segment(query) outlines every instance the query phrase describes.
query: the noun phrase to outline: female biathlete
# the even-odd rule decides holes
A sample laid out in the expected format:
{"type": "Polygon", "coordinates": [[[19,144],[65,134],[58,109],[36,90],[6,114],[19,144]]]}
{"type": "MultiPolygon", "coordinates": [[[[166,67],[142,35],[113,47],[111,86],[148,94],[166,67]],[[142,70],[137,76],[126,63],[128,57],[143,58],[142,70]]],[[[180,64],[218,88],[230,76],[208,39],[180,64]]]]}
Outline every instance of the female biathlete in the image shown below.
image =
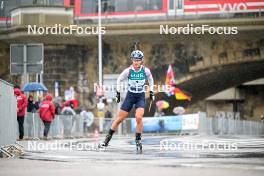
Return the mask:
{"type": "Polygon", "coordinates": [[[145,88],[144,86],[147,78],[149,85],[150,94],[150,98],[153,102],[154,98],[154,94],[153,91],[154,83],[152,75],[149,69],[142,65],[144,56],[140,50],[136,50],[132,52],[130,57],[132,61],[132,65],[124,70],[118,78],[117,81],[117,87],[116,100],[118,104],[120,101],[120,85],[123,80],[128,79],[128,91],[126,95],[125,99],[117,116],[113,122],[111,127],[103,143],[98,146],[99,148],[103,148],[108,146],[110,140],[111,140],[112,136],[118,127],[118,126],[127,116],[135,104],[136,132],[135,139],[137,150],[142,150],[141,135],[143,126],[142,119],[144,114],[145,102],[145,88]]]}

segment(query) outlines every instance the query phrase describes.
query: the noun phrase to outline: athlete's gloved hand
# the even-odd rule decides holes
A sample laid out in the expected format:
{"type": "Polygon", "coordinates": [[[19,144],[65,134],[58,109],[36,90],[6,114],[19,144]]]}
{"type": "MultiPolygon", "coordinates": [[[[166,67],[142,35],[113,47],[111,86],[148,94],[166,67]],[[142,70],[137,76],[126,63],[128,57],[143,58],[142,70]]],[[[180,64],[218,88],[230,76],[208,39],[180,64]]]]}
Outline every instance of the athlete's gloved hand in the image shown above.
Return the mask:
{"type": "Polygon", "coordinates": [[[116,94],[116,102],[119,103],[120,101],[120,92],[117,91],[116,94]]]}
{"type": "Polygon", "coordinates": [[[154,101],[155,99],[154,92],[152,91],[150,91],[150,100],[154,101]]]}

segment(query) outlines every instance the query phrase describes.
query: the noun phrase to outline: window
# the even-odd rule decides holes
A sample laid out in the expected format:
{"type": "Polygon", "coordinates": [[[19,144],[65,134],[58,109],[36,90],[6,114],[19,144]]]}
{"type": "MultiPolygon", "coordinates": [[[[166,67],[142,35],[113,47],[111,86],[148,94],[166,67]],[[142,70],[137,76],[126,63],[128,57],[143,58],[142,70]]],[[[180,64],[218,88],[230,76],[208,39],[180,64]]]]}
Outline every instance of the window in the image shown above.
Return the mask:
{"type": "Polygon", "coordinates": [[[169,0],[169,9],[172,10],[174,9],[174,0],[169,0]]]}
{"type": "Polygon", "coordinates": [[[51,0],[47,1],[49,0],[44,0],[44,3],[50,5],[60,5],[64,6],[64,0],[51,0]]]}
{"type": "Polygon", "coordinates": [[[23,5],[64,5],[64,0],[16,0],[20,2],[16,4],[23,5]]]}
{"type": "Polygon", "coordinates": [[[85,13],[83,14],[90,13],[96,13],[97,11],[97,1],[93,0],[81,0],[81,13],[85,13]]]}
{"type": "MultiPolygon", "coordinates": [[[[163,1],[161,0],[101,0],[102,12],[102,13],[111,12],[138,12],[148,10],[160,10],[162,9],[163,1]]],[[[97,5],[98,1],[96,0],[81,0],[81,13],[87,14],[88,13],[97,13],[98,3],[97,5]]]]}
{"type": "Polygon", "coordinates": [[[17,5],[21,5],[23,6],[26,5],[24,6],[29,5],[37,4],[37,0],[20,0],[20,3],[17,5]]]}
{"type": "Polygon", "coordinates": [[[183,7],[183,1],[182,0],[178,0],[178,9],[182,9],[183,7]]]}
{"type": "Polygon", "coordinates": [[[2,1],[4,0],[0,1],[0,17],[4,17],[5,16],[4,12],[5,8],[4,10],[5,5],[4,7],[4,1],[2,1]]]}

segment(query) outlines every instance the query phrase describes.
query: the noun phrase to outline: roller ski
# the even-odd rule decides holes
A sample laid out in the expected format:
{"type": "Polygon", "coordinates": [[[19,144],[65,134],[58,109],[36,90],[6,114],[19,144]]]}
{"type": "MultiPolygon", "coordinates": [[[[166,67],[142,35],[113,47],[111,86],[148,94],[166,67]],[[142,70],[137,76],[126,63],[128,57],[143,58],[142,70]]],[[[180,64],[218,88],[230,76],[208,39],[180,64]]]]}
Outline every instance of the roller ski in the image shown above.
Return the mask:
{"type": "Polygon", "coordinates": [[[141,133],[136,133],[135,136],[136,149],[137,153],[142,153],[142,148],[141,137],[141,133]]]}
{"type": "Polygon", "coordinates": [[[136,140],[136,147],[137,153],[142,153],[142,145],[141,140],[136,140]]]}
{"type": "Polygon", "coordinates": [[[98,144],[97,148],[98,146],[97,150],[101,151],[102,150],[106,150],[106,149],[108,145],[104,144],[106,143],[100,143],[102,144],[98,144]]]}
{"type": "Polygon", "coordinates": [[[98,150],[106,150],[106,149],[108,146],[114,132],[114,131],[110,129],[108,134],[106,136],[104,142],[98,145],[98,150]]]}

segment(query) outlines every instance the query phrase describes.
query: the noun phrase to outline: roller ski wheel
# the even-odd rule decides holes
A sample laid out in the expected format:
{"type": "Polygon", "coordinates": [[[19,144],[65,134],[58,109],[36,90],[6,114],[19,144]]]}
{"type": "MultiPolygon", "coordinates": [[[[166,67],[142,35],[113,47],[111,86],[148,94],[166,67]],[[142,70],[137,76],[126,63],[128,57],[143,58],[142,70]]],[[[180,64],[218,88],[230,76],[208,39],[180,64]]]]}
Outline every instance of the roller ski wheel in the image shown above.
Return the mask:
{"type": "Polygon", "coordinates": [[[142,144],[140,140],[138,141],[136,141],[136,147],[137,153],[142,153],[142,144]]]}
{"type": "Polygon", "coordinates": [[[99,144],[97,149],[99,150],[97,151],[105,151],[108,145],[104,144],[106,143],[101,143],[102,144],[99,144]]]}

